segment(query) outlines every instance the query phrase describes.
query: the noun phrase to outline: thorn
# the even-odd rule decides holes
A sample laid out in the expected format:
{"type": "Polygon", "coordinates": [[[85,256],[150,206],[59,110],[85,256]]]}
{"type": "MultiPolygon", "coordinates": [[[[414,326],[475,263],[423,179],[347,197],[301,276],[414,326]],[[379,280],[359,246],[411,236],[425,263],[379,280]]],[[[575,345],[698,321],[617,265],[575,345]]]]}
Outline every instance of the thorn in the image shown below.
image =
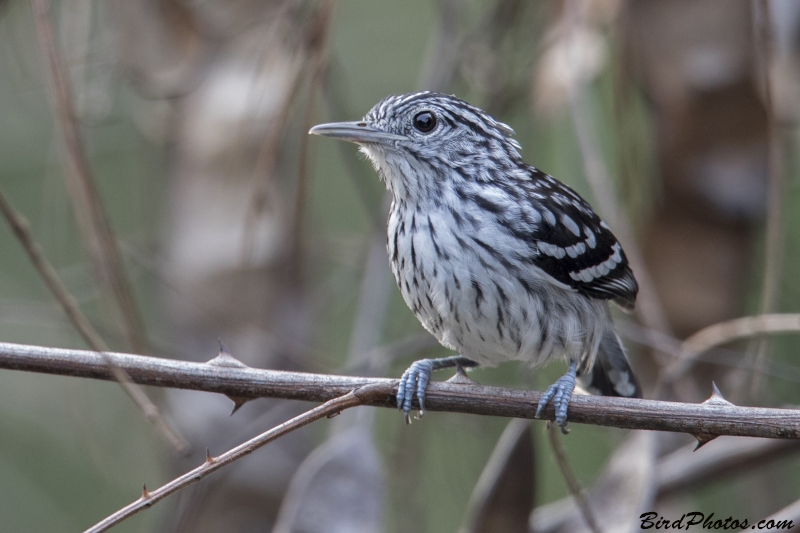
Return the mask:
{"type": "Polygon", "coordinates": [[[224,345],[221,339],[221,337],[218,337],[219,351],[219,353],[229,353],[225,346],[224,345]]]}
{"type": "Polygon", "coordinates": [[[206,464],[212,464],[215,462],[215,458],[211,456],[209,449],[207,447],[206,452],[206,461],[205,459],[206,464]]]}
{"type": "Polygon", "coordinates": [[[234,406],[229,416],[231,416],[236,412],[246,403],[252,399],[247,397],[226,395],[230,400],[234,402],[234,406]]]}
{"type": "Polygon", "coordinates": [[[230,354],[220,342],[220,351],[218,355],[207,362],[207,364],[213,365],[221,367],[250,368],[230,354]]]}
{"type": "Polygon", "coordinates": [[[335,411],[337,412],[333,412],[327,415],[327,418],[330,419],[334,418],[340,415],[341,413],[341,411],[335,411]]]}
{"type": "Polygon", "coordinates": [[[709,442],[717,438],[719,436],[717,435],[703,434],[692,434],[697,440],[698,442],[696,446],[693,451],[696,451],[709,442]]]}
{"type": "Polygon", "coordinates": [[[726,400],[722,395],[715,383],[712,380],[712,392],[711,396],[702,403],[702,405],[709,405],[730,406],[734,406],[734,404],[726,400]]]}
{"type": "Polygon", "coordinates": [[[146,487],[146,483],[144,486],[143,484],[142,494],[141,498],[147,500],[145,499],[149,499],[151,497],[149,492],[146,487]]]}

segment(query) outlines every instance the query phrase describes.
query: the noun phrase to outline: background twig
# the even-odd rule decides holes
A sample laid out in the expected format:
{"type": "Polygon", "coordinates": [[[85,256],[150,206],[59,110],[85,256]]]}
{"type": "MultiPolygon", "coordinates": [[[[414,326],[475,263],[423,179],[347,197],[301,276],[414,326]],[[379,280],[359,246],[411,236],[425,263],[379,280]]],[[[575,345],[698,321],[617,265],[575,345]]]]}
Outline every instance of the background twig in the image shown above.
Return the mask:
{"type": "Polygon", "coordinates": [[[42,279],[61,306],[70,321],[88,345],[103,356],[115,379],[126,393],[142,412],[145,419],[154,426],[178,453],[185,454],[189,449],[189,445],[166,421],[154,403],[147,396],[141,388],[135,385],[125,371],[116,366],[107,354],[109,348],[84,314],[80,309],[75,299],[61,280],[52,264],[46,258],[28,230],[28,223],[13,207],[0,190],[0,212],[6,220],[42,279]]]}
{"type": "MultiPolygon", "coordinates": [[[[767,215],[764,256],[764,274],[759,312],[765,314],[776,311],[779,303],[781,273],[784,254],[784,176],[781,132],[776,120],[772,99],[771,67],[772,49],[771,13],[768,0],[754,0],[755,38],[755,46],[761,77],[761,87],[767,119],[768,148],[769,152],[768,163],[769,178],[766,217],[767,215]]],[[[748,353],[747,359],[755,363],[756,372],[752,373],[750,393],[751,397],[757,397],[763,382],[763,376],[768,358],[769,339],[759,339],[756,348],[748,353]]]]}
{"type": "Polygon", "coordinates": [[[547,432],[550,445],[563,478],[574,498],[577,506],[590,530],[594,533],[602,533],[598,525],[591,508],[588,500],[583,493],[583,490],[569,463],[567,456],[559,437],[558,432],[552,425],[548,423],[547,432]]]}
{"type": "Polygon", "coordinates": [[[93,267],[93,272],[100,286],[113,294],[121,312],[126,335],[133,351],[140,353],[150,353],[142,321],[132,289],[126,275],[121,254],[86,157],[82,139],[76,120],[77,115],[74,104],[70,81],[63,58],[55,44],[53,26],[50,15],[48,0],[31,0],[41,55],[48,66],[52,81],[55,110],[64,141],[65,177],[73,203],[73,210],[93,267]]]}

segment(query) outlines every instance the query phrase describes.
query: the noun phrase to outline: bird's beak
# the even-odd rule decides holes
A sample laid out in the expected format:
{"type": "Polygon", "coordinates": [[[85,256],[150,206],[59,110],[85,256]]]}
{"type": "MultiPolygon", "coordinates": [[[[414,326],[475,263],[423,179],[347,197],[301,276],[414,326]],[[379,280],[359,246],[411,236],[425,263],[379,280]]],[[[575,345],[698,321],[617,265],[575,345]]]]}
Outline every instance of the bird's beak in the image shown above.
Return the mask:
{"type": "Polygon", "coordinates": [[[374,127],[363,121],[357,122],[344,122],[323,124],[315,126],[309,130],[309,134],[319,135],[356,143],[378,143],[388,141],[400,141],[407,140],[407,137],[386,132],[374,127]]]}

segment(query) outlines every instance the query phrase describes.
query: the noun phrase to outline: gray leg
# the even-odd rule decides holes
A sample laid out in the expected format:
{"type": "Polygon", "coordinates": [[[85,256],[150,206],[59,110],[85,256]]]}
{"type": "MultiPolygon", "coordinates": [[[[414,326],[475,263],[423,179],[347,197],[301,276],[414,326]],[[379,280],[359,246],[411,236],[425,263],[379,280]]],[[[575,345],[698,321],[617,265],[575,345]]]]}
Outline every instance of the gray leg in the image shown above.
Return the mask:
{"type": "Polygon", "coordinates": [[[552,398],[555,411],[555,420],[564,435],[569,432],[566,428],[568,407],[576,381],[576,362],[571,360],[567,373],[560,378],[552,385],[548,388],[539,401],[535,417],[538,419],[547,404],[552,398]]]}
{"type": "Polygon", "coordinates": [[[396,399],[398,408],[404,412],[406,423],[410,423],[410,414],[413,398],[416,393],[420,408],[420,417],[424,414],[425,391],[433,370],[456,367],[474,367],[478,364],[462,356],[452,356],[444,358],[419,360],[413,363],[401,376],[396,399]]]}

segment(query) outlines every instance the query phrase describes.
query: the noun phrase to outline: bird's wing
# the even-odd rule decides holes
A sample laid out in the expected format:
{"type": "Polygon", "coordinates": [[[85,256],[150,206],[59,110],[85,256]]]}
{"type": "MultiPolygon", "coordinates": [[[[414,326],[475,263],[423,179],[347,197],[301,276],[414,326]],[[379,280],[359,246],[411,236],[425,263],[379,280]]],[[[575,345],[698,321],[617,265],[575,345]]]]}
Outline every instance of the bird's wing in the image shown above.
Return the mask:
{"type": "Polygon", "coordinates": [[[537,170],[529,199],[531,208],[539,213],[540,219],[533,229],[530,238],[536,243],[537,253],[531,259],[533,264],[558,281],[589,297],[614,301],[623,308],[630,310],[634,307],[638,286],[621,246],[606,224],[594,212],[589,204],[568,187],[537,170]]]}

